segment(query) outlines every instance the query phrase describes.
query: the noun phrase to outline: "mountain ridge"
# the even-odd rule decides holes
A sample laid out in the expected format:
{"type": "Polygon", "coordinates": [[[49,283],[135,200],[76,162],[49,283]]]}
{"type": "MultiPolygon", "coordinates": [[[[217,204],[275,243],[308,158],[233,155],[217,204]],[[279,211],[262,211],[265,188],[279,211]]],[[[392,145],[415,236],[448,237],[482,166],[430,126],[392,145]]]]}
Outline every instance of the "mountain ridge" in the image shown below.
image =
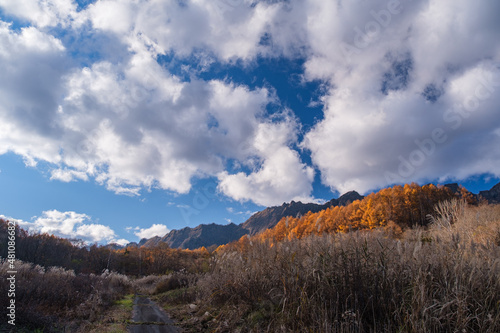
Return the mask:
{"type": "MultiPolygon", "coordinates": [[[[339,206],[345,206],[356,200],[361,200],[365,197],[354,191],[350,191],[337,198],[322,204],[296,202],[284,203],[280,206],[276,206],[268,207],[254,214],[244,222],[238,225],[233,223],[225,225],[220,225],[215,223],[207,224],[201,224],[193,228],[189,227],[171,231],[162,237],[156,236],[149,239],[142,239],[139,243],[133,242],[126,246],[138,246],[153,247],[161,243],[167,243],[171,248],[192,249],[203,247],[211,247],[226,244],[238,239],[245,235],[252,236],[273,227],[284,217],[290,216],[295,217],[303,215],[309,212],[315,213],[330,207],[339,206]]],[[[500,203],[500,182],[489,190],[481,191],[477,195],[465,190],[465,191],[478,201],[485,200],[489,203],[500,203]]],[[[450,183],[442,186],[449,188],[454,193],[460,194],[462,187],[457,183],[450,183]]]]}
{"type": "Polygon", "coordinates": [[[310,211],[315,212],[320,211],[333,206],[344,205],[356,200],[360,200],[364,197],[355,191],[350,191],[341,196],[337,199],[332,199],[324,204],[306,203],[292,201],[289,203],[284,203],[280,206],[272,206],[254,214],[251,217],[241,224],[244,229],[248,230],[250,235],[254,235],[277,224],[281,218],[288,216],[296,217],[298,214],[302,215],[310,211]]]}
{"type": "Polygon", "coordinates": [[[190,249],[194,249],[202,247],[212,247],[226,244],[239,239],[244,235],[254,235],[262,231],[275,226],[282,217],[303,215],[310,211],[317,212],[332,206],[342,205],[346,205],[355,200],[359,200],[364,197],[355,191],[350,191],[341,196],[337,199],[333,199],[323,204],[295,202],[284,203],[280,206],[276,206],[268,207],[254,214],[244,222],[238,225],[233,223],[225,225],[221,225],[213,223],[209,224],[201,224],[193,228],[189,227],[171,231],[162,237],[156,236],[149,239],[141,239],[139,243],[130,243],[125,247],[132,246],[138,246],[153,247],[166,242],[171,248],[190,249]]]}

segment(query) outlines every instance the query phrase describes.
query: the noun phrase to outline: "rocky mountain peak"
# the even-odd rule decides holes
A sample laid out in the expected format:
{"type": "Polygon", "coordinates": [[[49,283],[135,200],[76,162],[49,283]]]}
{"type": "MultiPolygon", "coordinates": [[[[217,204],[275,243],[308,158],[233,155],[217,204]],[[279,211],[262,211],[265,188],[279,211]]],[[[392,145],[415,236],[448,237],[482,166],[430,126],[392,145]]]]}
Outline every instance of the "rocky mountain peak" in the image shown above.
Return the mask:
{"type": "MultiPolygon", "coordinates": [[[[249,219],[240,225],[236,225],[232,223],[227,225],[208,224],[200,225],[194,228],[187,227],[179,230],[173,230],[163,237],[154,237],[150,239],[142,239],[137,246],[154,246],[163,242],[168,244],[171,248],[188,248],[193,249],[203,246],[207,247],[230,243],[247,234],[254,235],[266,229],[274,227],[283,217],[291,216],[294,217],[304,215],[310,211],[314,213],[330,207],[341,206],[345,206],[357,200],[362,200],[364,197],[355,191],[349,191],[341,196],[337,199],[333,199],[323,204],[309,203],[303,203],[300,201],[292,201],[288,203],[284,203],[280,206],[269,207],[252,215],[249,219]]],[[[480,192],[477,197],[485,199],[490,203],[500,203],[500,183],[494,186],[489,190],[480,192]]],[[[460,193],[460,186],[456,183],[443,185],[455,193],[460,193]]]]}
{"type": "Polygon", "coordinates": [[[480,192],[478,196],[481,198],[485,199],[490,203],[500,203],[500,183],[499,183],[495,185],[489,190],[483,191],[480,192]]]}

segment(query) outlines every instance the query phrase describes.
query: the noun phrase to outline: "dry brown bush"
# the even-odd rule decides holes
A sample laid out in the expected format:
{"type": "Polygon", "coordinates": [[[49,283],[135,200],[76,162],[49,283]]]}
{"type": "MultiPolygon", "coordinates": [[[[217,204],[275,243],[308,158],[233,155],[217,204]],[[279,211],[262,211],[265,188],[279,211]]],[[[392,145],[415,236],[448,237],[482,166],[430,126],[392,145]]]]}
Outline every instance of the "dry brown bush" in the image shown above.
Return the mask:
{"type": "Polygon", "coordinates": [[[169,275],[151,275],[140,278],[139,278],[134,281],[134,285],[136,289],[139,294],[147,294],[149,295],[154,294],[155,290],[156,290],[156,286],[169,278],[169,275]]]}
{"type": "MultiPolygon", "coordinates": [[[[119,274],[106,272],[100,275],[89,274],[91,275],[76,274],[72,271],[57,267],[44,268],[40,266],[19,261],[15,262],[16,275],[16,291],[15,295],[16,307],[16,326],[31,329],[42,329],[47,332],[60,330],[71,321],[86,320],[95,320],[103,310],[122,295],[131,291],[132,285],[127,277],[119,274]]],[[[1,261],[0,266],[0,276],[6,277],[9,270],[8,261],[1,261]]],[[[7,294],[7,281],[3,278],[0,282],[0,291],[3,295],[7,294]]],[[[6,308],[2,303],[2,309],[6,308]]]]}
{"type": "Polygon", "coordinates": [[[428,230],[414,229],[407,231],[401,239],[395,239],[382,230],[310,237],[302,240],[285,241],[274,245],[258,242],[251,243],[245,251],[230,250],[218,253],[211,270],[198,283],[199,294],[198,298],[202,309],[216,314],[211,328],[221,332],[239,331],[269,332],[500,332],[500,248],[495,241],[495,233],[498,229],[500,213],[499,206],[464,207],[460,202],[450,202],[438,208],[434,224],[428,230]]]}
{"type": "Polygon", "coordinates": [[[192,273],[184,272],[174,272],[161,281],[157,284],[154,293],[157,294],[164,293],[169,291],[182,288],[186,288],[195,284],[197,279],[197,275],[192,273]]]}
{"type": "Polygon", "coordinates": [[[500,205],[481,205],[477,207],[471,207],[466,205],[463,201],[457,200],[453,200],[440,203],[436,209],[436,217],[430,219],[434,222],[431,227],[431,231],[434,236],[447,239],[459,237],[464,241],[478,244],[487,245],[492,243],[500,247],[500,205]]]}

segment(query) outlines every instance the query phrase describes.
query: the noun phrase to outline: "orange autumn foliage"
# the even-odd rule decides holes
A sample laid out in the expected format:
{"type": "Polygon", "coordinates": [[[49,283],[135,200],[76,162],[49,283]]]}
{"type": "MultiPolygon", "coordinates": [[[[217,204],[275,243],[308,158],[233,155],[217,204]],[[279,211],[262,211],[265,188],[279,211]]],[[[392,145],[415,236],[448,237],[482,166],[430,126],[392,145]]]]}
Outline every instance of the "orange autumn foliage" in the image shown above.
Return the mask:
{"type": "Polygon", "coordinates": [[[355,230],[370,229],[381,227],[402,229],[418,225],[427,225],[427,215],[432,213],[435,206],[438,202],[448,200],[457,196],[449,188],[442,186],[436,186],[432,184],[423,186],[414,183],[383,189],[376,193],[369,194],[362,200],[357,200],[346,206],[335,206],[316,213],[308,213],[301,217],[286,217],[280,220],[276,226],[252,237],[244,236],[238,241],[229,245],[242,250],[252,241],[257,241],[273,243],[280,242],[286,239],[300,239],[304,237],[326,233],[346,232],[355,230]]]}

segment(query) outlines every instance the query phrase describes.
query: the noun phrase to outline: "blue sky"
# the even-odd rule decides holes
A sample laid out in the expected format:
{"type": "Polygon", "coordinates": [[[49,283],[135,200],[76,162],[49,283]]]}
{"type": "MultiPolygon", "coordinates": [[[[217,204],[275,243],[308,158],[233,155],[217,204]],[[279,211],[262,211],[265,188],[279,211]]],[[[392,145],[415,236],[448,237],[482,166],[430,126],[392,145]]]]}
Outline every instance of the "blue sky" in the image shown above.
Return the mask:
{"type": "Polygon", "coordinates": [[[254,211],[293,200],[322,202],[352,189],[364,194],[391,185],[415,181],[421,184],[459,182],[475,193],[490,188],[500,180],[500,43],[500,28],[496,16],[500,5],[489,1],[444,0],[410,1],[387,0],[341,2],[313,0],[268,1],[232,0],[109,0],[87,1],[59,0],[4,0],[0,8],[0,214],[31,230],[102,243],[114,241],[124,243],[203,223],[243,223],[254,211]]]}

